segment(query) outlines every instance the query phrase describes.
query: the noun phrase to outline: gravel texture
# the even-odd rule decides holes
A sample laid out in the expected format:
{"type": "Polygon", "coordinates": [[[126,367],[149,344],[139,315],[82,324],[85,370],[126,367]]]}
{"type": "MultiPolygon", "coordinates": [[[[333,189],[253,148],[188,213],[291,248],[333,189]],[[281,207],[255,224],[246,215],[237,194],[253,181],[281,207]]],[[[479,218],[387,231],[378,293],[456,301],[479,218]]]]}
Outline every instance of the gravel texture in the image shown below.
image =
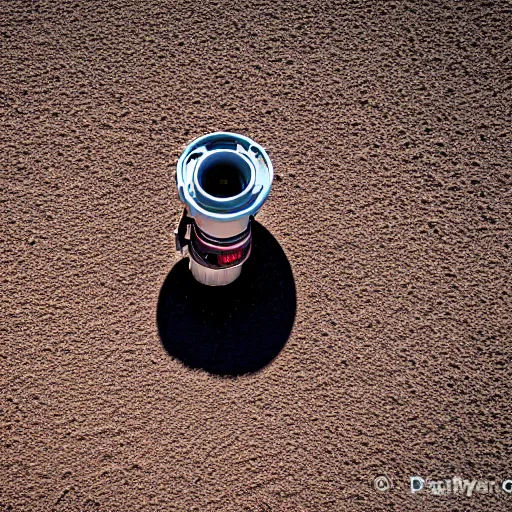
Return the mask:
{"type": "Polygon", "coordinates": [[[409,477],[512,479],[512,460],[511,147],[512,5],[510,1],[229,1],[5,0],[0,14],[2,225],[0,510],[17,512],[234,511],[510,511],[512,495],[437,496],[409,491],[409,477]],[[171,235],[182,211],[172,179],[177,158],[191,139],[219,129],[251,136],[268,150],[276,173],[272,194],[258,217],[254,252],[238,283],[217,292],[195,284],[175,252],[171,235]],[[372,479],[385,473],[394,483],[387,493],[373,489],[372,479]]]}

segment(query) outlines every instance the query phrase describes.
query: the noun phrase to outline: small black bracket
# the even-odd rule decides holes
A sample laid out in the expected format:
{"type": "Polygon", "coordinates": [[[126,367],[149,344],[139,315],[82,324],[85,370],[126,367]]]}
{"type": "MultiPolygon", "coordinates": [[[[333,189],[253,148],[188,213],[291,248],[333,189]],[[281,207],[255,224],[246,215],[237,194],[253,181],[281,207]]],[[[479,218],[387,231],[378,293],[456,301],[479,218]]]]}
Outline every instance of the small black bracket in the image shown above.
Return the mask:
{"type": "Polygon", "coordinates": [[[183,248],[189,245],[190,239],[191,226],[194,221],[187,214],[187,210],[188,209],[184,208],[182,215],[177,228],[174,231],[176,250],[181,253],[183,248]]]}

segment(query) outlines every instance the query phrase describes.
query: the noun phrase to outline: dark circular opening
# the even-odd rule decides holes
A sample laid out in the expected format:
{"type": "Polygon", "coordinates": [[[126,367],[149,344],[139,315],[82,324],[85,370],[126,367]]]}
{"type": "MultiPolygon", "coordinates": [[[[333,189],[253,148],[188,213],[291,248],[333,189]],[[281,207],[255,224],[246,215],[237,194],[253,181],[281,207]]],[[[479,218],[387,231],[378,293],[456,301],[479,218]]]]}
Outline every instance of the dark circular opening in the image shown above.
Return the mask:
{"type": "Polygon", "coordinates": [[[198,182],[201,188],[208,194],[215,197],[224,198],[235,196],[241,193],[246,188],[250,181],[251,175],[251,168],[244,158],[233,152],[218,152],[207,156],[200,164],[198,171],[198,182]]]}

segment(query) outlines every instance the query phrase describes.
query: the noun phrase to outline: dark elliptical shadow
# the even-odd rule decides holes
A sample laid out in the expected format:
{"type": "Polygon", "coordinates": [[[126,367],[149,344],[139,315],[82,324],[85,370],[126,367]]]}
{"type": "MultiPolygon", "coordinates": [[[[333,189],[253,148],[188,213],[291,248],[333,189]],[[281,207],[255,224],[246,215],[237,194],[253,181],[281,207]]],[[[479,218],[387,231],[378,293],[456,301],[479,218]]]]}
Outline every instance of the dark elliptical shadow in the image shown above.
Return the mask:
{"type": "Polygon", "coordinates": [[[162,343],[169,354],[191,368],[202,369],[216,375],[235,376],[258,371],[271,362],[283,348],[292,330],[296,311],[296,291],[291,267],[280,245],[264,227],[253,221],[253,245],[250,257],[243,266],[241,275],[235,282],[223,287],[209,287],[196,282],[188,268],[188,259],[182,260],[175,265],[167,276],[159,295],[157,310],[157,326],[162,343]]]}

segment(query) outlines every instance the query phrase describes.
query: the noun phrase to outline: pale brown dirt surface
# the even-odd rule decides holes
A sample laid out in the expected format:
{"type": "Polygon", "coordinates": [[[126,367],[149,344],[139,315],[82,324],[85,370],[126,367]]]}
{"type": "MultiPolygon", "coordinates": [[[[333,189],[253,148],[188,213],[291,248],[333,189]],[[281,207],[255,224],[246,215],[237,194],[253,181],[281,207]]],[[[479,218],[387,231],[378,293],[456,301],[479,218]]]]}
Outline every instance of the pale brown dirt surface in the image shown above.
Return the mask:
{"type": "Polygon", "coordinates": [[[510,511],[512,495],[445,497],[409,493],[409,476],[512,479],[511,317],[511,2],[503,1],[288,2],[284,0],[250,2],[26,1],[4,0],[0,14],[1,55],[2,289],[0,511],[343,511],[510,511]],[[258,219],[268,232],[245,278],[252,288],[244,297],[214,292],[197,290],[179,259],[170,235],[182,212],[173,183],[174,164],[186,144],[195,137],[216,130],[237,131],[255,139],[267,149],[277,174],[272,192],[258,219]],[[372,479],[385,472],[395,485],[385,494],[372,489],[372,479]],[[233,367],[253,372],[235,377],[233,367]]]}

